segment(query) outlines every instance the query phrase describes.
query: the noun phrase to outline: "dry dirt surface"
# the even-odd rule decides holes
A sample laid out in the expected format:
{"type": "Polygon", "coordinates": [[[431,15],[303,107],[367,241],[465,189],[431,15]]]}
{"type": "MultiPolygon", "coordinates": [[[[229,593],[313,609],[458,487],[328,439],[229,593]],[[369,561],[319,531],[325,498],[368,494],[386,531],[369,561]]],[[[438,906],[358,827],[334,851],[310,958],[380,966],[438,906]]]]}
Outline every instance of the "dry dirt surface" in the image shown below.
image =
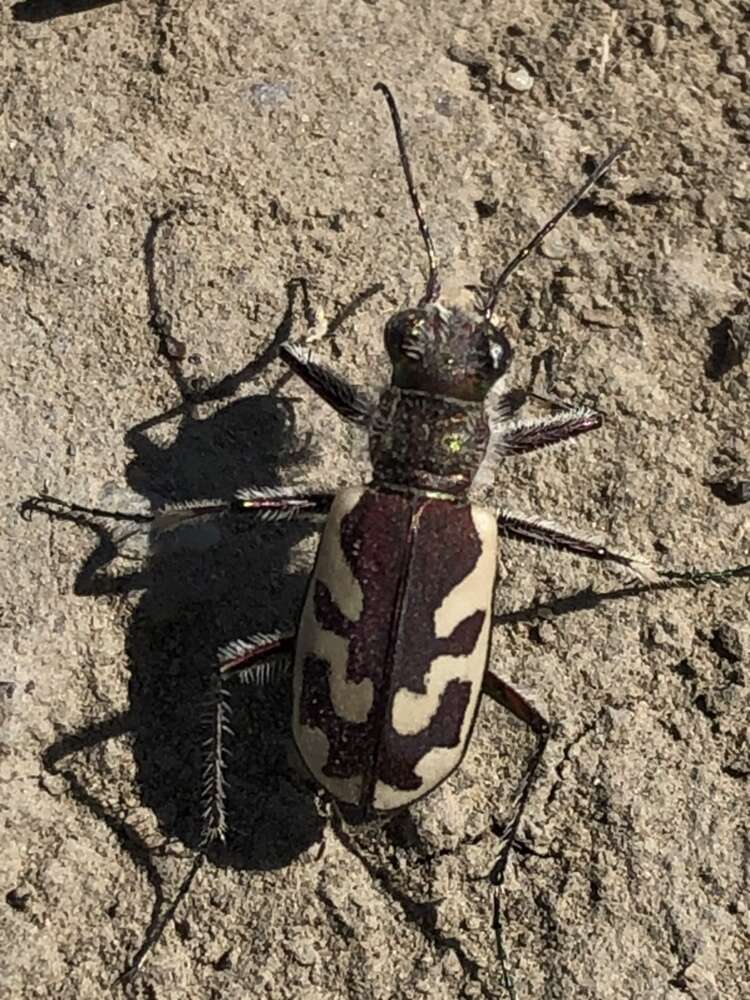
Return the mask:
{"type": "MultiPolygon", "coordinates": [[[[293,763],[285,686],[233,691],[228,847],[211,850],[133,982],[116,981],[160,923],[200,854],[203,712],[217,648],[232,639],[294,623],[316,547],[314,526],[207,524],[149,555],[137,523],[18,512],[23,500],[44,493],[98,507],[146,511],[165,502],[230,495],[241,486],[302,485],[332,489],[367,475],[365,443],[275,357],[280,342],[317,339],[319,357],[356,382],[379,388],[390,377],[381,338],[385,317],[421,295],[426,265],[378,79],[395,92],[444,275],[476,282],[498,270],[619,140],[632,148],[512,280],[498,307],[515,345],[513,385],[600,407],[606,426],[568,446],[499,464],[487,499],[604,535],[670,569],[726,567],[750,563],[750,506],[716,483],[750,476],[747,350],[750,223],[750,5],[742,0],[597,2],[445,0],[50,2],[4,2],[0,16],[0,329],[2,333],[2,780],[0,997],[63,998],[384,1000],[505,997],[486,878],[533,740],[525,728],[487,701],[462,768],[439,790],[394,825],[341,840],[322,797],[293,763]],[[202,387],[220,385],[219,399],[189,404],[202,387]],[[287,283],[309,278],[309,308],[287,283]]],[[[554,723],[502,899],[505,939],[517,1000],[737,1000],[750,996],[750,899],[748,696],[750,581],[644,593],[611,568],[505,541],[501,551],[491,663],[554,723]]]]}

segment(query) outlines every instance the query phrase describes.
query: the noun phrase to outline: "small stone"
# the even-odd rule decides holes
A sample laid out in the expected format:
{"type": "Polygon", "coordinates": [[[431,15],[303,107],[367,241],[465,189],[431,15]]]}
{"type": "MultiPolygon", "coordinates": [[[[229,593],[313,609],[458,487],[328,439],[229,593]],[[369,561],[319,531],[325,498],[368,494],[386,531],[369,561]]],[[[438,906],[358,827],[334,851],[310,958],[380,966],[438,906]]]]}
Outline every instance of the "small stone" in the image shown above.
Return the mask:
{"type": "Polygon", "coordinates": [[[505,85],[516,92],[523,93],[530,91],[534,84],[534,78],[525,67],[521,66],[512,70],[506,70],[504,74],[504,81],[505,85]]]}
{"type": "Polygon", "coordinates": [[[710,645],[720,658],[731,663],[737,663],[742,660],[744,653],[742,637],[738,629],[734,626],[723,622],[719,627],[714,630],[710,645]]]}
{"type": "Polygon", "coordinates": [[[174,67],[176,63],[176,58],[167,47],[161,47],[153,65],[156,72],[166,76],[174,67]]]}
{"type": "Polygon", "coordinates": [[[293,941],[289,943],[289,950],[296,961],[301,965],[307,967],[313,966],[316,960],[317,954],[315,949],[310,941],[302,939],[302,940],[293,941]]]}
{"type": "Polygon", "coordinates": [[[172,360],[181,360],[185,358],[187,352],[185,343],[181,341],[169,334],[166,334],[163,339],[162,346],[162,350],[165,356],[172,360]]]}
{"type": "Polygon", "coordinates": [[[590,325],[600,326],[610,328],[617,328],[621,326],[623,322],[623,316],[616,310],[604,310],[589,308],[582,310],[581,315],[582,321],[590,325]]]}
{"type": "Polygon", "coordinates": [[[437,96],[434,103],[435,110],[440,114],[446,117],[452,117],[454,113],[456,103],[455,99],[451,94],[444,93],[437,96]]]}
{"type": "Polygon", "coordinates": [[[529,636],[532,641],[540,645],[549,645],[554,643],[556,639],[555,627],[549,621],[541,621],[532,625],[529,630],[529,636]]]}
{"type": "Polygon", "coordinates": [[[715,191],[705,193],[700,204],[700,208],[702,216],[709,221],[715,223],[724,215],[724,200],[720,193],[715,191]]]}
{"type": "Polygon", "coordinates": [[[744,55],[740,53],[735,53],[725,49],[722,53],[720,62],[723,69],[728,73],[739,76],[742,76],[747,68],[747,61],[744,55]]]}
{"type": "Polygon", "coordinates": [[[486,219],[495,215],[497,211],[499,203],[497,199],[486,197],[474,202],[477,214],[480,219],[486,219]]]}
{"type": "Polygon", "coordinates": [[[10,890],[6,895],[6,901],[15,911],[22,912],[27,909],[31,896],[31,892],[24,887],[17,887],[10,890]]]}
{"type": "Polygon", "coordinates": [[[276,83],[268,82],[252,83],[247,89],[248,96],[258,105],[262,107],[273,107],[283,103],[291,97],[291,84],[286,82],[280,82],[276,83]]]}
{"type": "Polygon", "coordinates": [[[455,952],[449,950],[444,957],[442,961],[442,974],[454,979],[461,977],[463,970],[459,959],[455,952]]]}
{"type": "Polygon", "coordinates": [[[60,797],[65,793],[67,786],[65,779],[61,775],[45,772],[43,772],[40,778],[40,785],[44,790],[54,797],[60,797]]]}
{"type": "Polygon", "coordinates": [[[750,480],[742,478],[738,479],[730,479],[732,478],[709,483],[712,492],[716,497],[722,500],[729,505],[739,505],[750,501],[750,480]]]}
{"type": "Polygon", "coordinates": [[[655,25],[648,40],[648,49],[650,53],[655,56],[660,56],[665,50],[667,42],[667,29],[662,25],[655,25]]]}
{"type": "Polygon", "coordinates": [[[568,244],[564,237],[558,231],[552,231],[543,241],[539,249],[541,254],[548,259],[557,260],[564,259],[568,251],[568,244]]]}
{"type": "Polygon", "coordinates": [[[689,9],[687,4],[677,4],[672,12],[672,16],[677,23],[680,24],[689,31],[698,31],[701,27],[703,23],[703,17],[689,9]]]}
{"type": "Polygon", "coordinates": [[[0,683],[0,702],[6,701],[10,702],[13,698],[16,690],[16,686],[15,682],[2,680],[0,683]]]}

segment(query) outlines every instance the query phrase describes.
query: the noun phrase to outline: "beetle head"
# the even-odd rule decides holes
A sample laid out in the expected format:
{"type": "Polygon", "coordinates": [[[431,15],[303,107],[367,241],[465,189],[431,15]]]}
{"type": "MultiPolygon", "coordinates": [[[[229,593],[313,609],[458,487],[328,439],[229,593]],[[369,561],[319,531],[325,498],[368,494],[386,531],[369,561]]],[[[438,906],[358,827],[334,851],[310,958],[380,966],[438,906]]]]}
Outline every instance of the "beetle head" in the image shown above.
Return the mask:
{"type": "Polygon", "coordinates": [[[406,309],[390,317],[385,328],[385,342],[393,368],[392,386],[480,403],[493,385],[507,370],[512,354],[511,346],[504,332],[479,315],[470,313],[459,307],[434,303],[406,309]]]}

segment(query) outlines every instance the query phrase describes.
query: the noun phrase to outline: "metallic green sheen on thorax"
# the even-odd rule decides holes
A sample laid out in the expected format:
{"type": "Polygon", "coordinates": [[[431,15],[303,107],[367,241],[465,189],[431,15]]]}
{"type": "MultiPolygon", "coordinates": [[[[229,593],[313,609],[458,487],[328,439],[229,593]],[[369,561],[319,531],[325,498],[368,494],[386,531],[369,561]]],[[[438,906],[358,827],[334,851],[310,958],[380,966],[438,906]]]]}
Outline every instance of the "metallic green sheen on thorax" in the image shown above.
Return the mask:
{"type": "Polygon", "coordinates": [[[431,395],[423,392],[391,387],[382,394],[370,436],[370,449],[373,468],[373,485],[388,485],[459,496],[465,495],[485,454],[489,439],[489,429],[482,403],[431,395]]]}

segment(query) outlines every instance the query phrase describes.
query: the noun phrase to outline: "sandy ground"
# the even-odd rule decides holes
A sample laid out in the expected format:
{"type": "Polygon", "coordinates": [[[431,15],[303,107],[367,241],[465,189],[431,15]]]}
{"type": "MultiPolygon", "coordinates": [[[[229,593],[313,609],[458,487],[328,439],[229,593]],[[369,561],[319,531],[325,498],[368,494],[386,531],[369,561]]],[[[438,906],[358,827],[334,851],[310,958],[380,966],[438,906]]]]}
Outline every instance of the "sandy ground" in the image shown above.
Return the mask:
{"type": "MultiPolygon", "coordinates": [[[[365,475],[363,443],[274,357],[279,341],[311,336],[299,295],[290,317],[286,282],[307,275],[317,333],[344,311],[351,314],[318,352],[353,380],[379,387],[388,377],[381,332],[386,315],[420,295],[425,264],[377,80],[389,82],[401,103],[412,158],[443,267],[474,279],[501,266],[615,142],[629,137],[633,149],[513,280],[501,304],[516,345],[515,384],[528,387],[535,358],[554,348],[554,393],[602,408],[606,428],[566,448],[498,467],[490,501],[556,517],[643,552],[663,567],[723,567],[750,561],[750,506],[729,504],[710,483],[749,472],[747,254],[750,237],[750,6],[740,0],[610,3],[351,0],[347,3],[159,1],[102,4],[34,1],[4,4],[0,18],[0,329],[2,333],[2,835],[1,997],[22,1000],[123,995],[115,983],[192,868],[200,835],[201,712],[217,646],[295,620],[317,538],[310,527],[211,528],[147,561],[101,521],[19,517],[19,502],[43,491],[84,504],[146,510],[163,501],[227,495],[242,485],[306,484],[332,488],[365,475]],[[250,366],[233,396],[186,411],[183,394],[250,366]],[[159,354],[158,334],[168,327],[187,353],[180,366],[159,354]]],[[[628,594],[625,577],[570,557],[506,544],[502,551],[492,666],[531,695],[555,726],[505,891],[506,940],[518,998],[713,1000],[750,996],[748,665],[750,585],[628,594]]],[[[242,691],[235,698],[230,845],[210,855],[127,995],[144,998],[503,998],[486,882],[503,820],[533,741],[523,728],[487,702],[462,769],[407,819],[345,845],[332,833],[323,802],[289,761],[289,702],[283,690],[242,691]]]]}

